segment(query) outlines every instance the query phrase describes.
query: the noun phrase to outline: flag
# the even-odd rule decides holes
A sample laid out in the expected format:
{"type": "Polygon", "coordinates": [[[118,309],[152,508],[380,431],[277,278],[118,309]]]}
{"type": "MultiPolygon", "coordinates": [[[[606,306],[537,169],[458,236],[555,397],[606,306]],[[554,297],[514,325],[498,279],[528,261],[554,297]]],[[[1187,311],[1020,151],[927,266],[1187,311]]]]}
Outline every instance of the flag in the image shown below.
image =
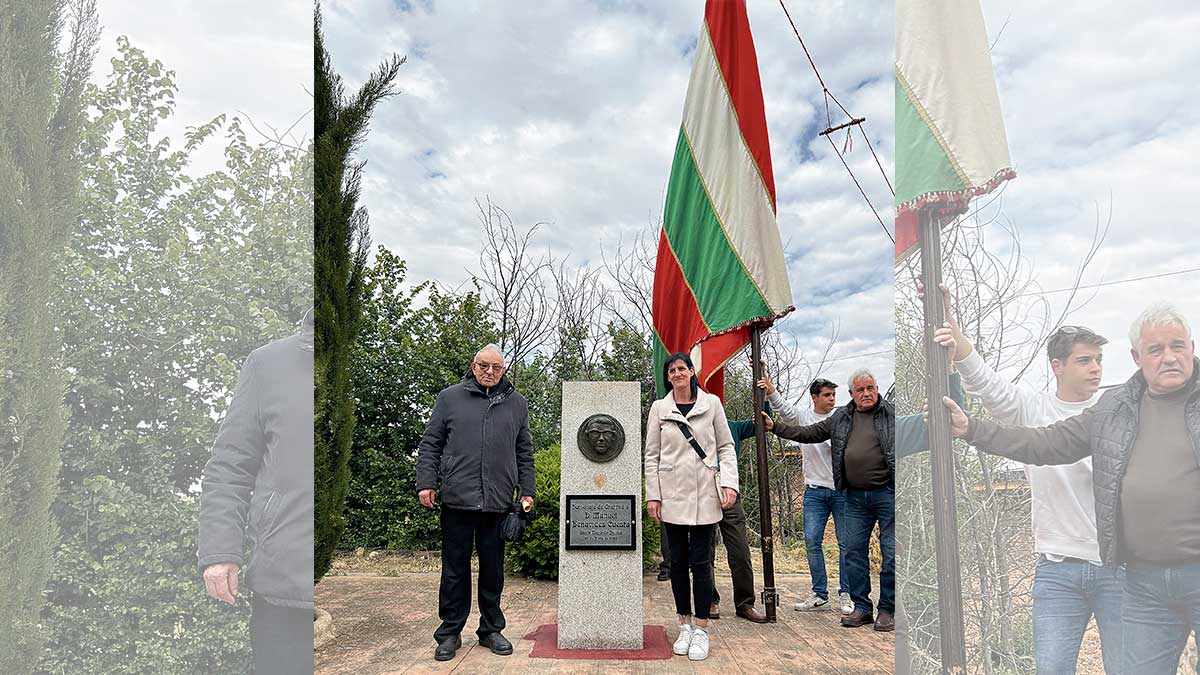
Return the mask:
{"type": "Polygon", "coordinates": [[[919,209],[929,206],[939,207],[943,217],[964,213],[971,198],[990,192],[1015,175],[1011,165],[982,13],[977,0],[896,0],[895,128],[896,150],[896,256],[898,261],[917,247],[919,209]]]}
{"type": "Polygon", "coordinates": [[[679,351],[690,353],[703,389],[723,398],[723,368],[730,358],[747,344],[753,323],[768,323],[794,309],[776,218],[775,188],[757,63],[744,0],[708,0],[688,88],[668,186],[654,278],[653,302],[655,375],[660,397],[668,390],[662,379],[662,366],[668,354],[679,351]]]}

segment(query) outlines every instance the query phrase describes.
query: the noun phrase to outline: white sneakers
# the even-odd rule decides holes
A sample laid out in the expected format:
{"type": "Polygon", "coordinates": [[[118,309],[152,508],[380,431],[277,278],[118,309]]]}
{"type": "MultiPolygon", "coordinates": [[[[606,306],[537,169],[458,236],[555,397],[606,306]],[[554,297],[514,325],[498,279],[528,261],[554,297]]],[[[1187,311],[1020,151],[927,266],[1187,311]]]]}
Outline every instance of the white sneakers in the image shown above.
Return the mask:
{"type": "Polygon", "coordinates": [[[798,611],[805,611],[824,610],[829,608],[829,603],[827,599],[812,594],[802,601],[795,603],[794,608],[798,611]]]}
{"type": "Polygon", "coordinates": [[[697,627],[693,627],[691,643],[687,653],[689,660],[698,661],[707,658],[709,651],[709,637],[705,629],[697,627]]]}
{"type": "Polygon", "coordinates": [[[679,626],[679,636],[672,647],[675,655],[687,655],[690,660],[696,661],[706,659],[709,653],[710,641],[706,630],[691,624],[684,624],[679,626]]]}
{"type": "Polygon", "coordinates": [[[694,627],[690,624],[681,624],[679,627],[679,635],[673,646],[673,652],[677,655],[685,655],[689,653],[694,627]]]}
{"type": "MultiPolygon", "coordinates": [[[[812,593],[809,597],[799,602],[795,603],[794,608],[798,611],[810,611],[828,609],[835,609],[835,606],[827,600],[813,594],[812,593]]],[[[855,607],[849,593],[840,593],[839,598],[840,610],[842,615],[848,615],[854,612],[855,607]]]]}

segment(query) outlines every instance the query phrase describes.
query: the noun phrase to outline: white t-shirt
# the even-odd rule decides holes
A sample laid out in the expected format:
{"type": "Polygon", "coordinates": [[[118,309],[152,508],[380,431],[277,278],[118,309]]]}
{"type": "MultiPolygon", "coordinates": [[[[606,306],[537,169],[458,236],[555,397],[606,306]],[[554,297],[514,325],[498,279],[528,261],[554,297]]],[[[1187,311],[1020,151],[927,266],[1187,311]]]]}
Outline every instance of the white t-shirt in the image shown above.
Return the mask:
{"type": "MultiPolygon", "coordinates": [[[[1097,536],[1091,456],[1072,464],[1051,466],[1022,465],[1031,488],[1033,529],[1036,551],[1053,559],[1073,557],[1099,564],[1100,558],[1097,536]]],[[[1070,402],[1062,400],[1054,392],[1036,391],[1026,386],[1015,385],[997,374],[976,351],[972,351],[964,360],[955,363],[964,391],[980,398],[985,408],[995,420],[1003,424],[1031,427],[1046,426],[1080,413],[1095,404],[1101,396],[1098,392],[1086,401],[1070,402]]]]}
{"type": "MultiPolygon", "coordinates": [[[[831,445],[829,441],[816,444],[801,444],[802,450],[803,470],[806,484],[835,489],[831,456],[831,445]]],[[[778,391],[767,397],[773,409],[786,423],[797,425],[811,425],[829,417],[833,412],[818,414],[811,408],[799,409],[786,401],[778,391]]]]}

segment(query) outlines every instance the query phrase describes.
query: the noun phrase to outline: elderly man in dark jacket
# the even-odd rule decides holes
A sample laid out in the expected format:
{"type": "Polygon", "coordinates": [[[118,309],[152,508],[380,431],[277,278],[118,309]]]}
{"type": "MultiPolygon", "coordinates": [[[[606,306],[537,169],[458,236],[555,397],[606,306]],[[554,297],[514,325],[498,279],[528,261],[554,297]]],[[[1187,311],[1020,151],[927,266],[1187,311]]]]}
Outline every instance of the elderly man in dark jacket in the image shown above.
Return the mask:
{"type": "Polygon", "coordinates": [[[835,490],[845,491],[845,532],[847,585],[855,607],[854,611],[841,619],[843,627],[857,627],[873,622],[877,631],[894,631],[895,595],[895,414],[892,405],[880,397],[874,376],[867,369],[858,369],[850,377],[851,402],[820,422],[805,426],[796,426],[774,421],[765,413],[767,428],[783,438],[803,443],[831,442],[831,456],[835,490]],[[877,618],[873,615],[868,552],[870,534],[878,523],[882,561],[877,618]]]}
{"type": "Polygon", "coordinates": [[[252,592],[251,640],[256,673],[288,675],[312,672],[313,570],[313,325],[311,311],[303,319],[300,333],[265,345],[250,354],[241,371],[237,387],[213,445],[212,454],[202,474],[199,522],[198,562],[209,596],[234,604],[243,560],[244,539],[250,539],[251,550],[243,584],[252,592]]]}
{"type": "Polygon", "coordinates": [[[1093,465],[1093,484],[1100,555],[1104,566],[1126,565],[1122,613],[1124,659],[1121,673],[1175,674],[1189,633],[1200,633],[1200,387],[1196,381],[1200,370],[1188,324],[1182,315],[1167,305],[1147,309],[1131,327],[1132,357],[1140,369],[1122,386],[1108,390],[1091,409],[1048,426],[1036,428],[1009,427],[984,419],[969,418],[953,401],[944,401],[951,414],[951,433],[988,452],[1037,465],[1070,464],[1090,455],[1093,465]]]}
{"type": "Polygon", "coordinates": [[[460,634],[469,615],[471,600],[470,559],[473,545],[479,556],[479,597],[481,616],[478,631],[479,643],[499,655],[510,655],[514,648],[501,632],[506,623],[500,604],[503,582],[504,543],[500,536],[500,525],[512,502],[515,489],[519,486],[520,500],[526,511],[532,508],[535,491],[532,444],[529,427],[527,402],[506,378],[504,360],[499,347],[490,344],[478,352],[464,380],[441,391],[419,446],[416,487],[421,504],[432,509],[440,483],[441,521],[443,538],[439,612],[442,623],[435,633],[436,660],[450,660],[461,645],[460,634]]]}

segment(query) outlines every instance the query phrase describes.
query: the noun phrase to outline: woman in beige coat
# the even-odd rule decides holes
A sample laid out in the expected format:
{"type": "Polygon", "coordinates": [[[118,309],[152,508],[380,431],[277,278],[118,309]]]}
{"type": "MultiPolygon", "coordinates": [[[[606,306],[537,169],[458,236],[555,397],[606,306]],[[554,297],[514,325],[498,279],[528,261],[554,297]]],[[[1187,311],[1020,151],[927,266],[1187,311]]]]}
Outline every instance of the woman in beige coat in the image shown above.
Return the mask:
{"type": "Polygon", "coordinates": [[[675,655],[687,654],[692,661],[706,658],[709,650],[707,628],[712,597],[710,545],[714,524],[722,520],[722,509],[733,505],[737,497],[738,470],[732,437],[720,399],[699,389],[692,362],[686,353],[674,353],[664,363],[664,379],[672,389],[665,397],[653,403],[649,413],[645,451],[646,498],[649,515],[666,528],[670,559],[671,583],[681,630],[674,646],[675,655]],[[691,603],[695,603],[695,617],[693,625],[691,603]]]}

